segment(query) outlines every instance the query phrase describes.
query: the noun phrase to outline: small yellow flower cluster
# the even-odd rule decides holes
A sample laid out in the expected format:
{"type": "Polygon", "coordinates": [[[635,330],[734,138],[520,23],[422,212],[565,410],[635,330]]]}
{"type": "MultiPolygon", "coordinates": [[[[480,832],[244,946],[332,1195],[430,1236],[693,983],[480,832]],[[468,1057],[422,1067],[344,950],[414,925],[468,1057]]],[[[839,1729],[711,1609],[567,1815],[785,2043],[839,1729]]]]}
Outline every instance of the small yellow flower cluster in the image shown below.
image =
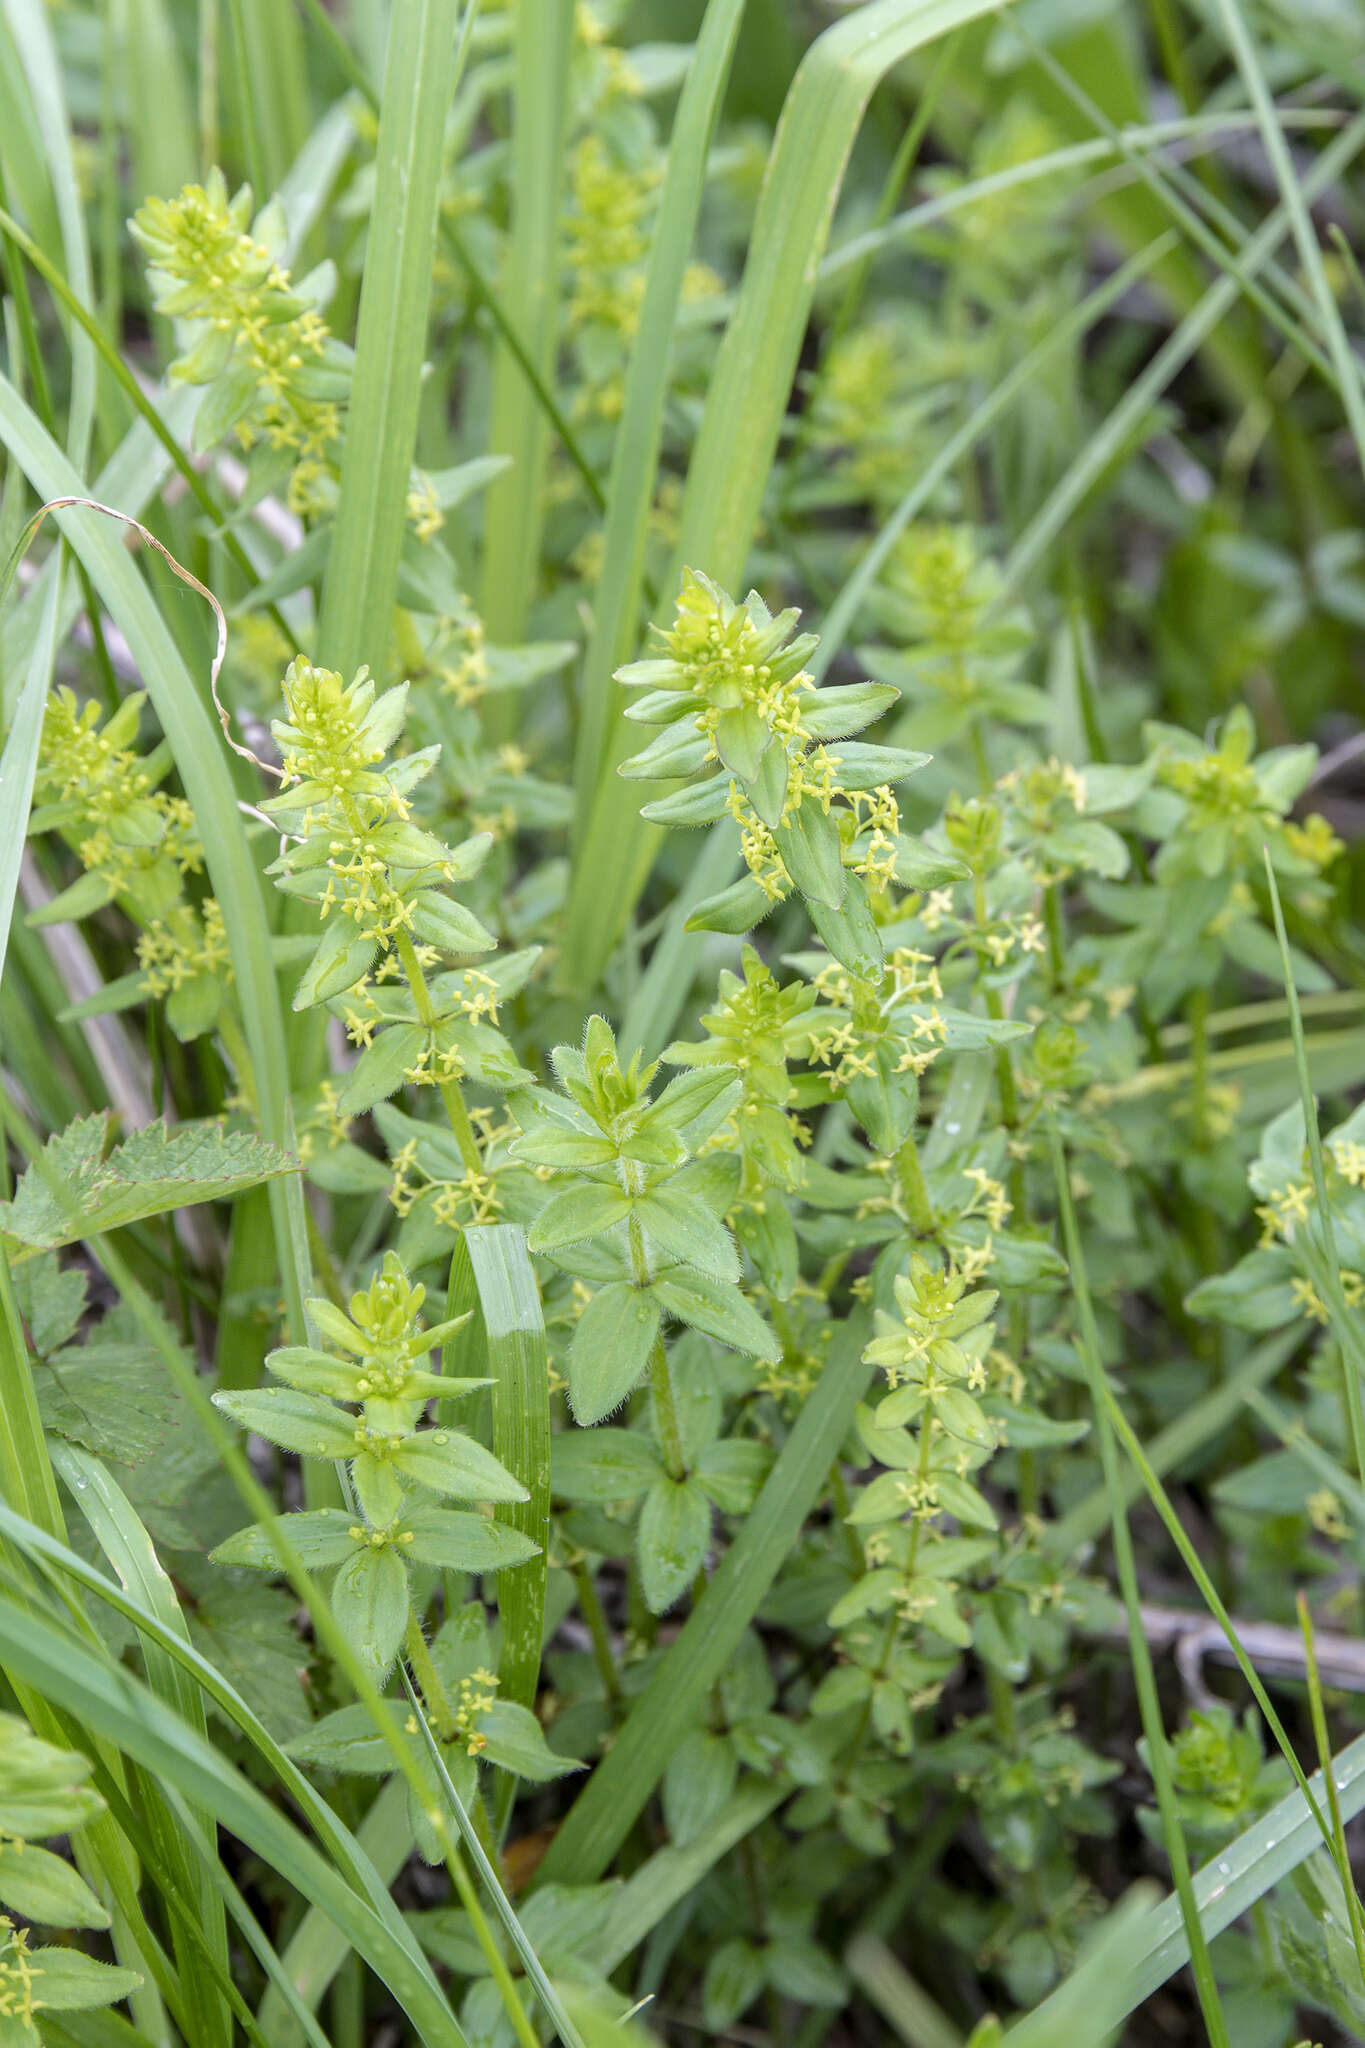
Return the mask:
{"type": "Polygon", "coordinates": [[[477,1726],[478,1719],[494,1706],[498,1683],[497,1675],[481,1666],[471,1674],[460,1679],[456,1699],[451,1703],[456,1735],[464,1742],[469,1757],[477,1757],[487,1746],[486,1738],[477,1726]]]}
{"type": "Polygon", "coordinates": [[[1292,851],[1321,871],[1335,862],[1345,850],[1345,844],[1335,833],[1328,822],[1321,814],[1313,813],[1301,821],[1288,821],[1284,828],[1284,838],[1292,851]]]}
{"type": "Polygon", "coordinates": [[[167,870],[182,876],[200,871],[204,857],[189,803],[154,789],[149,771],[130,742],[135,738],[143,693],[130,696],[103,727],[99,705],[89,700],[82,706],[69,688],[60,688],[46,706],[37,779],[39,796],[54,795],[63,812],[47,822],[81,834],[76,846],[83,865],[106,880],[111,896],[123,893],[161,870],[166,910],[180,891],[167,870]]]}
{"type": "Polygon", "coordinates": [[[726,803],[730,814],[740,826],[740,851],[746,866],[770,901],[780,901],[790,889],[790,877],[778,851],[773,834],[758,816],[737,784],[731,780],[726,803]]]}
{"type": "Polygon", "coordinates": [[[898,804],[890,785],[880,785],[872,791],[850,792],[850,799],[861,830],[870,830],[870,842],[857,865],[857,871],[876,887],[885,887],[896,880],[896,838],[900,830],[900,817],[898,804]]]}
{"type": "Polygon", "coordinates": [[[599,134],[589,133],[573,149],[570,166],[572,205],[566,224],[565,260],[571,282],[567,310],[570,329],[599,324],[629,337],[636,331],[644,286],[644,260],[648,252],[647,220],[659,182],[659,165],[652,161],[636,169],[612,156],[599,134]]]}
{"type": "MultiPolygon", "coordinates": [[[[429,1197],[433,1218],[446,1229],[497,1222],[502,1212],[496,1173],[486,1161],[477,1169],[471,1166],[457,1179],[438,1179],[427,1174],[417,1161],[417,1141],[411,1138],[392,1155],[389,1201],[400,1216],[407,1216],[418,1201],[429,1197]]],[[[513,1131],[510,1123],[494,1131],[489,1114],[474,1112],[470,1121],[482,1121],[485,1149],[513,1131]]],[[[421,1071],[406,1077],[419,1083],[441,1077],[421,1071]]]]}
{"type": "Polygon", "coordinates": [[[18,2038],[38,2038],[32,2033],[36,2002],[33,1987],[41,1975],[34,1970],[29,1950],[29,1934],[27,1929],[17,1927],[8,1916],[0,1915],[0,2018],[23,2030],[18,2038]]]}
{"type": "Polygon", "coordinates": [[[1337,1495],[1330,1488],[1324,1487],[1309,1494],[1306,1499],[1305,1506],[1311,1525],[1322,1535],[1332,1542],[1343,1542],[1350,1533],[1350,1528],[1337,1495]]]}
{"type": "Polygon", "coordinates": [[[311,388],[308,373],[319,368],[330,335],[322,317],[294,294],[289,276],[272,255],[259,218],[250,231],[251,191],[244,186],[230,201],[221,171],[214,169],[205,186],[188,184],[175,199],[151,198],[139,208],[130,228],[149,260],[149,276],[158,312],[189,325],[191,344],[172,367],[174,376],[201,385],[229,375],[239,380],[243,407],[234,423],[239,441],[248,448],[263,438],[272,448],[293,450],[297,459],[290,486],[291,507],[305,516],[323,509],[329,465],[324,459],[340,432],[340,408],[311,388]]]}
{"type": "Polygon", "coordinates": [[[168,917],[149,928],[137,941],[137,956],[143,972],[145,993],[157,998],[180,988],[187,980],[199,974],[214,975],[221,981],[231,981],[232,971],[222,912],[216,897],[205,898],[200,916],[186,903],[175,907],[168,917]]]}
{"type": "Polygon", "coordinates": [[[405,502],[406,514],[418,540],[426,543],[440,536],[444,525],[444,515],[431,479],[424,472],[415,470],[411,474],[405,502]]]}
{"type": "Polygon", "coordinates": [[[483,621],[470,605],[462,619],[452,622],[447,639],[442,644],[441,657],[435,668],[441,689],[461,707],[474,706],[482,698],[491,672],[485,647],[486,632],[483,621]]]}

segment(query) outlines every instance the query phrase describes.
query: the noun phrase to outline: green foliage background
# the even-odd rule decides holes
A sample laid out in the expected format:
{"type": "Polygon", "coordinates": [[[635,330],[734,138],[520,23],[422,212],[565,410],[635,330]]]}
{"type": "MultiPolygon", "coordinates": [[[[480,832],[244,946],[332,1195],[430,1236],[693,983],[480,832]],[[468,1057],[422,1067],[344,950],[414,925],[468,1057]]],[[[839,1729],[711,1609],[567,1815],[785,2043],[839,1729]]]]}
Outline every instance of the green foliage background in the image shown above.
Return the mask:
{"type": "Polygon", "coordinates": [[[1365,1524],[1365,947],[1360,928],[1363,29],[1360,0],[1289,9],[1272,0],[866,0],[864,5],[573,0],[4,0],[0,6],[1,538],[0,628],[0,2047],[420,2042],[601,2048],[691,2040],[948,2048],[1181,2040],[1271,2048],[1365,2032],[1365,1927],[1352,1861],[1365,1786],[1360,1570],[1365,1524]]]}

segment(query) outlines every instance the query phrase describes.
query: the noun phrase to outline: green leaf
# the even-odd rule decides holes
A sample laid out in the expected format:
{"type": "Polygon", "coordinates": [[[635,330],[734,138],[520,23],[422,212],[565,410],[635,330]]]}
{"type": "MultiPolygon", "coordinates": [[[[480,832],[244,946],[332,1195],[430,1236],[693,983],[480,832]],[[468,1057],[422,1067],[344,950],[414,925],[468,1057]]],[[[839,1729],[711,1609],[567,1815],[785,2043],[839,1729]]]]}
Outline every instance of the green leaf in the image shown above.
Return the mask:
{"type": "Polygon", "coordinates": [[[858,878],[849,874],[841,901],[835,907],[809,898],[808,907],[815,930],[831,953],[856,977],[875,979],[880,975],[884,958],[881,936],[871,912],[865,889],[858,878]]]}
{"type": "Polygon", "coordinates": [[[80,1119],[49,1140],[39,1160],[24,1173],[12,1201],[0,1204],[0,1230],[25,1245],[51,1249],[188,1205],[236,1194],[297,1169],[297,1163],[288,1153],[247,1131],[230,1131],[217,1122],[188,1123],[173,1127],[154,1122],[105,1154],[109,1121],[102,1115],[80,1119]]]}
{"type": "Polygon", "coordinates": [[[722,1282],[733,1282],[738,1278],[739,1260],[728,1231],[708,1210],[664,1182],[636,1200],[635,1218],[666,1260],[694,1267],[722,1282]]]}
{"type": "Polygon", "coordinates": [[[895,1154],[915,1126],[919,1100],[918,1080],[913,1071],[898,1071],[899,1049],[887,1040],[879,1040],[874,1051],[875,1072],[870,1076],[858,1075],[845,1090],[850,1109],[876,1150],[888,1156],[895,1154]]]}
{"type": "Polygon", "coordinates": [[[405,1439],[401,1447],[391,1452],[389,1461],[396,1470],[439,1493],[462,1499],[491,1502],[527,1500],[528,1492],[489,1451],[466,1435],[442,1428],[423,1430],[405,1439]]]}
{"type": "Polygon", "coordinates": [[[656,1276],[649,1288],[656,1301],[673,1316],[738,1351],[776,1363],[781,1359],[781,1346],[771,1330],[736,1287],[712,1279],[704,1274],[675,1268],[656,1276]]]}
{"type": "Polygon", "coordinates": [[[844,898],[845,884],[839,835],[833,819],[813,796],[806,796],[786,823],[780,823],[773,833],[779,852],[796,888],[811,902],[837,909],[844,898]]]}
{"type": "Polygon", "coordinates": [[[359,1548],[338,1571],[332,1586],[331,1604],[336,1623],[379,1683],[391,1669],[406,1628],[409,1611],[408,1575],[400,1555],[391,1547],[376,1548],[359,1548]]]}
{"type": "Polygon", "coordinates": [[[138,1972],[98,1961],[69,1948],[39,1948],[29,1951],[28,1961],[33,1973],[32,1996],[36,2007],[56,2011],[77,2011],[121,2000],[137,1989],[143,1981],[138,1972]]]}
{"type": "Polygon", "coordinates": [[[285,1388],[270,1388],[253,1391],[215,1392],[213,1404],[242,1426],[284,1449],[304,1455],[338,1459],[354,1457],[357,1449],[355,1421],[326,1400],[285,1388]]]}
{"type": "Polygon", "coordinates": [[[402,1085],[405,1073],[415,1066],[428,1037],[426,1027],[419,1025],[394,1024],[378,1034],[362,1052],[338,1092],[337,1112],[347,1118],[361,1115],[392,1095],[402,1085]]]}
{"type": "Polygon", "coordinates": [[[576,1421],[585,1426],[595,1423],[620,1406],[643,1376],[660,1325],[659,1305],[650,1292],[623,1282],[613,1282],[599,1289],[585,1308],[575,1330],[567,1367],[570,1400],[576,1421]]]}
{"type": "Polygon", "coordinates": [[[662,1613],[672,1606],[693,1582],[703,1563],[711,1532],[711,1504],[703,1487],[693,1479],[674,1481],[665,1474],[657,1479],[647,1495],[638,1525],[636,1546],[645,1603],[652,1613],[662,1613]]]}
{"type": "Polygon", "coordinates": [[[723,890],[704,899],[693,908],[687,918],[685,928],[689,932],[714,931],[734,936],[744,935],[775,908],[775,901],[752,876],[746,875],[723,890]]]}
{"type": "Polygon", "coordinates": [[[599,1428],[589,1431],[564,1433],[555,1437],[552,1447],[552,1485],[555,1495],[574,1503],[609,1503],[632,1500],[648,1490],[662,1470],[657,1453],[648,1439],[623,1429],[599,1428]]]}
{"type": "Polygon", "coordinates": [[[547,1782],[581,1769],[582,1765],[576,1760],[559,1755],[549,1749],[543,1730],[532,1711],[517,1702],[500,1698],[479,1719],[479,1730],[487,1742],[482,1754],[490,1761],[528,1781],[547,1782]]]}
{"type": "Polygon", "coordinates": [[[413,1541],[403,1547],[411,1561],[454,1571],[491,1573],[522,1565],[537,1554],[540,1548],[530,1537],[477,1513],[424,1508],[411,1509],[402,1516],[402,1529],[412,1532],[413,1541]]]}
{"type": "Polygon", "coordinates": [[[124,1304],[117,1304],[80,1343],[68,1345],[34,1367],[34,1382],[43,1425],[55,1435],[124,1466],[141,1465],[165,1447],[184,1419],[184,1407],[160,1359],[151,1354],[124,1304]]]}
{"type": "Polygon", "coordinates": [[[699,1454],[694,1476],[718,1508],[727,1513],[743,1513],[749,1510],[773,1462],[773,1453],[767,1445],[748,1440],[727,1439],[707,1444],[699,1454]]]}
{"type": "Polygon", "coordinates": [[[32,1843],[5,1841],[0,1842],[0,1906],[30,1921],[57,1928],[106,1928],[110,1917],[78,1873],[60,1857],[32,1843]]]}
{"type": "Polygon", "coordinates": [[[625,1219],[632,1207],[631,1198],[619,1188],[597,1183],[581,1183],[552,1196],[528,1232],[527,1243],[532,1252],[548,1252],[595,1236],[625,1219]]]}
{"type": "Polygon", "coordinates": [[[764,1951],[750,1941],[733,1940],[724,1942],[712,1953],[706,1965],[702,1987],[702,2011],[707,2028],[723,2034],[745,2013],[763,1989],[767,1976],[764,1951]]]}
{"type": "Polygon", "coordinates": [[[492,949],[497,942],[481,921],[448,894],[435,890],[422,890],[416,895],[412,929],[415,935],[452,954],[480,954],[492,949]]]}
{"type": "MultiPolygon", "coordinates": [[[[356,1538],[350,1533],[356,1526],[354,1516],[336,1507],[292,1513],[287,1519],[287,1538],[306,1566],[315,1570],[339,1564],[356,1550],[356,1538]]],[[[211,1561],[223,1565],[278,1571],[284,1568],[269,1528],[264,1523],[240,1529],[210,1552],[211,1561]]]]}
{"type": "Polygon", "coordinates": [[[329,924],[293,995],[291,1007],[296,1012],[315,1007],[349,990],[368,972],[374,960],[377,944],[373,937],[357,930],[349,919],[339,917],[329,924]]]}

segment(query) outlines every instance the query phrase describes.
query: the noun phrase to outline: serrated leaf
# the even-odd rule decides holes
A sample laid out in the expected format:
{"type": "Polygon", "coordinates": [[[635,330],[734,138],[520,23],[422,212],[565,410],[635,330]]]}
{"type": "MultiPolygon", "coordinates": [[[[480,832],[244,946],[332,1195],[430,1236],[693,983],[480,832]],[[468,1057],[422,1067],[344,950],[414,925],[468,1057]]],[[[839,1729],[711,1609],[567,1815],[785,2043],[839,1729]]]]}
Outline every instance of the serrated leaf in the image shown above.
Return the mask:
{"type": "Polygon", "coordinates": [[[185,1405],[160,1358],[148,1352],[145,1338],[125,1305],[120,1303],[80,1342],[65,1347],[34,1368],[34,1379],[43,1426],[54,1434],[123,1466],[137,1466],[152,1458],[181,1424],[185,1405]]]}
{"type": "Polygon", "coordinates": [[[50,1249],[182,1207],[236,1194],[298,1169],[296,1159],[281,1149],[246,1131],[230,1131],[218,1122],[187,1123],[173,1128],[157,1122],[136,1133],[104,1156],[109,1122],[101,1115],[76,1121],[54,1136],[20,1180],[13,1200],[0,1205],[0,1231],[24,1245],[50,1249]]]}

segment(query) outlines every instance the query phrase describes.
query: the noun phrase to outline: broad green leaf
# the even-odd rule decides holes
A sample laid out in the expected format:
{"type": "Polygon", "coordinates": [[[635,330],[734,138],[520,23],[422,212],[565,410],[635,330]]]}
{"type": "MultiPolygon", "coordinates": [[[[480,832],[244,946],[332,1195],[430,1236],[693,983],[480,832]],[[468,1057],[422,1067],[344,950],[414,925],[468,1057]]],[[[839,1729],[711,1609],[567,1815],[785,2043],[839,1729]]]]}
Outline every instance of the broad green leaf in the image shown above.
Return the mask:
{"type": "Polygon", "coordinates": [[[648,1490],[662,1469],[654,1446],[645,1438],[625,1429],[599,1428],[588,1431],[563,1433],[555,1437],[552,1448],[552,1483],[555,1494],[574,1503],[606,1503],[631,1500],[648,1490]]]}
{"type": "Polygon", "coordinates": [[[32,1948],[27,1959],[33,1974],[32,1994],[35,2006],[52,2011],[78,2011],[125,1999],[143,1982],[138,1972],[102,1962],[69,1948],[32,1948]]]}
{"type": "Polygon", "coordinates": [[[493,1502],[524,1501],[528,1492],[485,1447],[460,1433],[439,1427],[420,1431],[404,1440],[400,1448],[390,1453],[390,1461],[396,1470],[434,1491],[460,1499],[493,1502]]]}
{"type": "MultiPolygon", "coordinates": [[[[288,1539],[305,1564],[315,1570],[338,1564],[355,1552],[357,1538],[351,1533],[357,1526],[353,1515],[337,1507],[296,1512],[288,1518],[288,1539]]],[[[284,1568],[273,1538],[266,1525],[253,1525],[238,1531],[210,1552],[213,1563],[278,1571],[284,1568]]]]}
{"type": "Polygon", "coordinates": [[[612,1282],[598,1290],[585,1308],[575,1330],[567,1367],[570,1399],[577,1422],[585,1427],[599,1421],[622,1404],[643,1376],[660,1324],[659,1306],[651,1290],[640,1289],[625,1282],[612,1282]]]}
{"type": "Polygon", "coordinates": [[[149,1125],[106,1153],[108,1126],[105,1116],[81,1118],[49,1140],[41,1159],[26,1171],[11,1202],[0,1204],[0,1230],[23,1245],[46,1249],[70,1243],[175,1209],[232,1195],[297,1170],[297,1162],[281,1149],[246,1131],[230,1131],[216,1122],[149,1125]]]}
{"type": "Polygon", "coordinates": [[[530,1782],[547,1782],[583,1768],[576,1760],[559,1755],[549,1749],[543,1730],[532,1711],[516,1702],[500,1698],[479,1717],[479,1731],[485,1738],[484,1757],[506,1770],[530,1782]]]}
{"type": "Polygon", "coordinates": [[[553,1195],[529,1230],[527,1241],[532,1252],[548,1252],[595,1236],[623,1220],[630,1213],[632,1199],[619,1188],[595,1183],[582,1183],[553,1195]]]}
{"type": "Polygon", "coordinates": [[[402,1639],[409,1615],[408,1576],[400,1554],[392,1547],[375,1548],[359,1548],[338,1571],[332,1586],[331,1601],[335,1621],[359,1656],[370,1668],[378,1682],[390,1671],[402,1639]]]}
{"type": "Polygon", "coordinates": [[[662,1613],[672,1606],[694,1581],[705,1557],[711,1530],[711,1505],[705,1491],[696,1480],[675,1481],[661,1474],[647,1494],[638,1527],[636,1546],[645,1601],[651,1612],[662,1613]]]}
{"type": "Polygon", "coordinates": [[[286,1388],[268,1388],[255,1391],[218,1392],[212,1397],[216,1406],[246,1429],[264,1437],[281,1448],[307,1456],[341,1459],[353,1457],[357,1449],[355,1421],[327,1400],[286,1388]]]}
{"type": "Polygon", "coordinates": [[[404,1554],[413,1561],[448,1570],[476,1573],[500,1572],[523,1564],[538,1554],[539,1546],[527,1536],[488,1517],[470,1512],[420,1508],[407,1511],[402,1517],[402,1528],[412,1534],[413,1542],[404,1544],[404,1554]]]}
{"type": "Polygon", "coordinates": [[[658,1247],[665,1261],[691,1266],[722,1282],[735,1282],[739,1273],[739,1260],[729,1234],[721,1223],[704,1207],[664,1182],[637,1200],[634,1215],[650,1240],[658,1247]]]}
{"type": "Polygon", "coordinates": [[[735,1287],[696,1272],[673,1268],[657,1276],[650,1284],[651,1295],[670,1314],[736,1350],[774,1362],[781,1360],[781,1346],[769,1327],[735,1287]]]}
{"type": "Polygon", "coordinates": [[[32,1922],[58,1928],[105,1928],[109,1923],[109,1915],[74,1868],[58,1856],[30,1842],[0,1841],[0,1906],[32,1922]]]}

